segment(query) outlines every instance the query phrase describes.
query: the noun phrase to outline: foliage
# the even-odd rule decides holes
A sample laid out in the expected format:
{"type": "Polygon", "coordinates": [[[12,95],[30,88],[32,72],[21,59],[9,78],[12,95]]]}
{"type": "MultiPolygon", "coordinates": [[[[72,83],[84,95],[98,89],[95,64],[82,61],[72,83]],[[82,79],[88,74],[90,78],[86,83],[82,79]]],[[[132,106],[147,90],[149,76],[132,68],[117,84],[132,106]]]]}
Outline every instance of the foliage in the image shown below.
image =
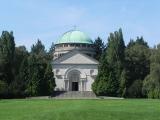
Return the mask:
{"type": "Polygon", "coordinates": [[[124,68],[123,69],[124,59],[124,53],[125,47],[123,38],[122,31],[120,28],[119,31],[115,31],[114,33],[111,33],[108,39],[107,49],[106,50],[102,56],[101,60],[100,61],[99,71],[98,76],[97,76],[95,81],[92,86],[93,91],[98,95],[106,95],[115,96],[119,96],[120,89],[120,85],[121,81],[119,79],[124,68]]]}
{"type": "Polygon", "coordinates": [[[45,50],[45,46],[41,43],[42,42],[38,39],[37,43],[34,45],[32,45],[31,50],[31,54],[39,54],[44,55],[46,51],[45,50]]]}
{"type": "Polygon", "coordinates": [[[48,54],[53,54],[53,53],[55,50],[55,44],[52,42],[51,46],[48,52],[50,53],[48,54]]]}
{"type": "Polygon", "coordinates": [[[38,40],[35,46],[34,44],[31,50],[31,53],[28,59],[28,76],[26,92],[31,96],[35,96],[50,95],[53,91],[55,86],[54,75],[52,71],[52,67],[49,60],[47,59],[48,57],[48,55],[43,46],[45,46],[40,42],[42,41],[38,40]]]}
{"type": "Polygon", "coordinates": [[[1,36],[0,43],[0,69],[1,67],[0,76],[1,74],[0,78],[1,80],[5,80],[5,83],[6,81],[8,85],[12,82],[13,78],[13,62],[15,49],[15,45],[14,41],[13,32],[10,32],[10,33],[6,31],[3,31],[1,36]]]}
{"type": "Polygon", "coordinates": [[[48,90],[47,88],[48,92],[49,93],[51,94],[54,90],[54,89],[56,86],[55,82],[54,73],[52,72],[52,68],[51,64],[47,64],[47,68],[46,68],[44,76],[46,81],[47,81],[47,86],[48,90]]]}
{"type": "Polygon", "coordinates": [[[145,77],[149,74],[150,68],[150,59],[149,61],[150,53],[150,49],[149,49],[147,44],[146,43],[143,39],[141,36],[141,38],[137,37],[137,40],[135,41],[132,40],[128,45],[125,52],[126,56],[125,55],[126,62],[126,66],[125,64],[126,70],[126,96],[129,97],[143,97],[141,88],[139,88],[143,86],[141,84],[145,77]],[[139,93],[135,93],[137,89],[138,91],[139,89],[139,93]]]}
{"type": "Polygon", "coordinates": [[[53,57],[53,53],[55,50],[55,45],[52,41],[51,48],[50,46],[49,50],[47,54],[48,56],[47,57],[49,58],[46,58],[50,61],[52,61],[54,56],[53,57]]]}
{"type": "Polygon", "coordinates": [[[95,54],[95,59],[100,60],[100,58],[104,51],[105,47],[105,46],[101,38],[99,36],[94,42],[95,51],[96,55],[95,54]]]}
{"type": "Polygon", "coordinates": [[[6,94],[9,94],[11,90],[10,91],[10,86],[11,84],[14,80],[14,66],[13,68],[14,62],[15,48],[15,44],[13,34],[13,32],[11,32],[3,31],[0,39],[0,80],[2,80],[4,84],[8,84],[7,85],[5,89],[7,89],[4,91],[7,91],[6,94]]]}
{"type": "Polygon", "coordinates": [[[51,60],[48,56],[49,56],[45,49],[44,45],[42,44],[40,40],[38,40],[36,44],[32,46],[30,54],[26,49],[25,46],[23,46],[15,47],[14,37],[13,36],[13,32],[11,32],[3,31],[1,36],[0,39],[0,97],[10,98],[15,97],[24,97],[30,95],[30,96],[45,95],[50,95],[52,91],[53,91],[55,86],[54,75],[52,71],[51,60]]]}
{"type": "Polygon", "coordinates": [[[0,97],[6,96],[4,95],[7,94],[7,89],[6,88],[8,87],[6,82],[5,82],[1,80],[0,81],[0,97]]]}
{"type": "Polygon", "coordinates": [[[125,85],[127,85],[127,81],[125,80],[127,80],[126,69],[124,68],[121,74],[120,79],[119,92],[121,97],[126,97],[126,90],[127,86],[125,85]]]}
{"type": "Polygon", "coordinates": [[[152,52],[152,54],[150,58],[151,60],[150,69],[150,73],[145,79],[143,83],[143,92],[147,97],[152,98],[160,98],[160,49],[157,45],[157,49],[156,47],[152,52]]]}
{"type": "MultiPolygon", "coordinates": [[[[142,96],[142,80],[134,80],[134,81],[131,85],[127,90],[129,97],[134,98],[141,98],[142,96]]],[[[127,97],[128,97],[128,96],[127,95],[127,97]]]]}
{"type": "MultiPolygon", "coordinates": [[[[154,98],[160,98],[160,45],[154,48],[150,48],[143,38],[144,37],[139,37],[135,40],[132,39],[125,48],[122,31],[120,28],[119,31],[114,31],[116,32],[110,34],[108,38],[108,43],[105,48],[104,44],[99,36],[94,42],[96,53],[96,59],[100,61],[98,69],[98,74],[95,81],[92,85],[92,90],[98,95],[117,96],[137,98],[143,97],[154,98]]],[[[13,32],[3,31],[0,40],[0,97],[6,98],[21,97],[29,96],[50,95],[53,91],[56,85],[55,82],[54,74],[52,71],[52,67],[51,62],[53,58],[53,52],[55,47],[53,42],[48,52],[45,49],[45,47],[39,39],[38,39],[36,44],[32,45],[30,53],[28,52],[24,46],[15,47],[13,32]]]]}

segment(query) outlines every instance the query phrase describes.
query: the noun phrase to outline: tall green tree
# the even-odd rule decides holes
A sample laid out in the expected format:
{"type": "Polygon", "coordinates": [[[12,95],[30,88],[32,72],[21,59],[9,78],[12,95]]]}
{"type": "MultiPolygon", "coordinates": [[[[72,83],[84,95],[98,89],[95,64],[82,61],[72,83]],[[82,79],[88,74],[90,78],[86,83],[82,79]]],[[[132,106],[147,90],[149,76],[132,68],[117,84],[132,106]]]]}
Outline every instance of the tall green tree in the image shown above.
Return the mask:
{"type": "Polygon", "coordinates": [[[26,57],[23,59],[23,60],[19,69],[19,73],[16,81],[17,84],[14,86],[16,87],[18,92],[19,92],[20,95],[28,96],[29,94],[28,89],[27,89],[29,86],[28,87],[30,80],[29,76],[30,68],[28,59],[30,58],[26,57]]]}
{"type": "Polygon", "coordinates": [[[46,82],[47,80],[46,85],[46,89],[49,94],[52,94],[54,90],[54,89],[56,86],[55,81],[54,74],[52,70],[52,67],[50,63],[48,63],[46,68],[44,76],[45,80],[46,82]]]}
{"type": "Polygon", "coordinates": [[[11,87],[12,91],[12,95],[13,94],[16,96],[22,97],[25,96],[25,87],[26,89],[25,83],[26,85],[24,78],[22,78],[23,72],[22,72],[24,68],[28,66],[22,66],[25,64],[22,62],[26,61],[26,58],[27,60],[29,54],[25,47],[26,46],[20,46],[15,48],[14,63],[13,68],[14,66],[14,82],[13,80],[11,87]]]}
{"type": "MultiPolygon", "coordinates": [[[[48,71],[48,63],[49,65],[51,61],[48,59],[48,55],[45,49],[43,44],[42,44],[40,40],[38,40],[36,44],[32,46],[31,53],[28,59],[28,75],[27,90],[26,88],[27,93],[31,96],[44,95],[49,95],[51,93],[50,90],[51,89],[50,86],[51,86],[50,81],[55,77],[52,75],[53,78],[52,79],[50,74],[53,74],[46,71],[48,71]]],[[[52,89],[53,90],[54,88],[54,84],[52,89]]],[[[54,82],[56,81],[51,81],[54,82]]]]}
{"type": "Polygon", "coordinates": [[[52,41],[51,47],[49,48],[48,55],[48,60],[51,61],[52,61],[54,56],[53,55],[53,54],[55,50],[55,45],[52,41]]]}
{"type": "Polygon", "coordinates": [[[92,87],[94,92],[97,94],[99,94],[100,93],[96,91],[102,90],[101,91],[101,93],[105,95],[115,96],[119,96],[121,94],[120,91],[120,84],[121,82],[119,78],[121,77],[122,72],[124,68],[124,55],[125,46],[123,38],[122,30],[120,28],[119,31],[115,31],[114,33],[111,33],[108,39],[107,49],[103,55],[102,59],[100,61],[99,72],[97,77],[96,78],[95,82],[92,87]]]}
{"type": "Polygon", "coordinates": [[[143,82],[143,94],[147,96],[149,98],[158,98],[159,100],[160,96],[160,45],[158,45],[157,48],[155,48],[152,50],[150,60],[151,60],[150,69],[150,73],[148,74],[143,82]]]}
{"type": "Polygon", "coordinates": [[[52,41],[51,47],[49,49],[49,53],[52,54],[53,54],[53,53],[55,50],[55,45],[52,41]]]}
{"type": "Polygon", "coordinates": [[[15,77],[19,74],[19,70],[22,63],[25,58],[29,56],[29,54],[25,47],[26,46],[20,46],[15,48],[14,62],[14,67],[13,65],[15,73],[15,77]]]}
{"type": "Polygon", "coordinates": [[[93,84],[92,85],[92,90],[93,90],[95,94],[100,95],[108,95],[108,91],[111,90],[107,87],[108,83],[107,85],[108,82],[109,70],[108,64],[106,59],[106,55],[105,53],[103,54],[102,55],[100,59],[98,70],[98,74],[93,84]]]}
{"type": "Polygon", "coordinates": [[[126,54],[126,58],[125,56],[126,62],[126,78],[127,76],[126,83],[127,84],[126,91],[126,96],[131,97],[142,97],[142,84],[145,77],[149,74],[150,68],[149,66],[150,62],[149,58],[150,56],[150,50],[147,44],[143,39],[143,37],[137,37],[136,41],[134,41],[132,40],[128,45],[125,52],[126,54]]]}
{"type": "Polygon", "coordinates": [[[36,44],[32,46],[30,54],[26,49],[25,46],[23,46],[15,47],[14,37],[13,36],[13,32],[11,32],[3,31],[1,36],[0,39],[0,97],[5,97],[9,98],[14,97],[23,97],[28,95],[30,96],[45,95],[49,95],[53,92],[55,85],[54,75],[52,71],[51,60],[53,60],[47,56],[49,56],[45,49],[45,47],[39,39],[36,44]]]}
{"type": "Polygon", "coordinates": [[[120,30],[113,33],[115,34],[111,33],[109,38],[108,39],[107,51],[106,55],[109,66],[111,70],[110,71],[110,76],[111,76],[110,78],[112,82],[111,81],[111,85],[114,91],[114,94],[118,94],[116,95],[121,96],[122,93],[119,92],[123,90],[120,90],[121,79],[120,79],[122,72],[124,68],[125,58],[124,60],[125,56],[125,47],[122,31],[122,29],[118,29],[120,30]]]}
{"type": "Polygon", "coordinates": [[[1,36],[0,43],[0,80],[2,80],[7,84],[7,88],[6,88],[9,93],[9,88],[11,83],[12,83],[13,80],[14,82],[14,71],[13,67],[14,61],[15,48],[15,44],[14,39],[13,32],[3,31],[1,36]]]}
{"type": "Polygon", "coordinates": [[[98,60],[100,60],[100,58],[104,51],[105,47],[105,46],[101,38],[99,36],[97,39],[96,38],[94,42],[95,52],[96,53],[95,58],[98,60]]]}
{"type": "Polygon", "coordinates": [[[149,48],[148,43],[145,41],[144,40],[143,36],[139,37],[137,37],[135,42],[132,38],[130,41],[127,46],[127,48],[131,47],[137,44],[145,46],[145,47],[149,48]]]}
{"type": "Polygon", "coordinates": [[[46,52],[45,47],[42,43],[41,40],[38,39],[36,44],[34,45],[32,45],[31,50],[31,54],[38,54],[41,55],[39,54],[44,55],[46,52]]]}

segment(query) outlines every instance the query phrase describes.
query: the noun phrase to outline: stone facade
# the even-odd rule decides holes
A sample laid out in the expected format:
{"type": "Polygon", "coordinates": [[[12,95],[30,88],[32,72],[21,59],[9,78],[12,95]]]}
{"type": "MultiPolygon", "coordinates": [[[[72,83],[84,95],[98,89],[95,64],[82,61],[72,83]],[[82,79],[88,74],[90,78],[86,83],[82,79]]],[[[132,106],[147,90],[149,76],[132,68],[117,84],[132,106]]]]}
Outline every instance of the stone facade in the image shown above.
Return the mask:
{"type": "Polygon", "coordinates": [[[98,61],[97,61],[90,57],[84,54],[74,50],[66,54],[60,58],[59,59],[55,59],[53,63],[53,70],[55,75],[56,81],[56,86],[55,90],[60,91],[92,91],[91,88],[92,83],[93,83],[96,76],[98,72],[98,61]]]}

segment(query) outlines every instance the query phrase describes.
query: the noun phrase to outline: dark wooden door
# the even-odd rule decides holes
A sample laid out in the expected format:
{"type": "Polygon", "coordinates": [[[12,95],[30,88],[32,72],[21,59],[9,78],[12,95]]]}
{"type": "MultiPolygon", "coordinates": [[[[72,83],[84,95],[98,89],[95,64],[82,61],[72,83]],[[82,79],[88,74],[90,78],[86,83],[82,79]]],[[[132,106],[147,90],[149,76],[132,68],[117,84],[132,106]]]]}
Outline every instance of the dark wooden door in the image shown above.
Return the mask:
{"type": "Polygon", "coordinates": [[[78,82],[72,82],[72,91],[78,91],[78,82]]]}

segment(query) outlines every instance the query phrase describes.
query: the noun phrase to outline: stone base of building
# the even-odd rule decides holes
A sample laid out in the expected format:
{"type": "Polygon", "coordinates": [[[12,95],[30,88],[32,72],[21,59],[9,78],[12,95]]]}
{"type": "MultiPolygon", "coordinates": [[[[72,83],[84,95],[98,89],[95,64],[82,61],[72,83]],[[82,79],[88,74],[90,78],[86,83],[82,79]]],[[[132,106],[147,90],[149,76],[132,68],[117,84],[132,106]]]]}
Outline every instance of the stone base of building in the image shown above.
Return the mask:
{"type": "Polygon", "coordinates": [[[77,99],[84,98],[93,98],[91,99],[96,98],[96,94],[95,96],[94,92],[90,91],[54,91],[53,95],[51,96],[58,99],[59,98],[63,98],[67,99],[68,98],[72,98],[76,99],[77,97],[77,99]]]}

